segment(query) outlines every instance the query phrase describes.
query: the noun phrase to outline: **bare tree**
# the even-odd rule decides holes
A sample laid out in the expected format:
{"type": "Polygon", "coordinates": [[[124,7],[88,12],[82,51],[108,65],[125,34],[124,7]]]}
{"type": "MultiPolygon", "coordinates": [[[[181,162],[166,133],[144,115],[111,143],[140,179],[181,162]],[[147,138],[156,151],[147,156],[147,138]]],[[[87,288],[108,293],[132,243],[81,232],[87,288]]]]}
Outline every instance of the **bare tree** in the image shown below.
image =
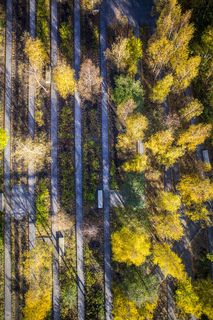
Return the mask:
{"type": "Polygon", "coordinates": [[[101,86],[101,79],[100,75],[99,68],[96,67],[90,59],[86,59],[82,64],[81,66],[79,84],[78,82],[78,87],[81,97],[85,100],[90,101],[94,103],[97,99],[100,94],[101,86]]]}

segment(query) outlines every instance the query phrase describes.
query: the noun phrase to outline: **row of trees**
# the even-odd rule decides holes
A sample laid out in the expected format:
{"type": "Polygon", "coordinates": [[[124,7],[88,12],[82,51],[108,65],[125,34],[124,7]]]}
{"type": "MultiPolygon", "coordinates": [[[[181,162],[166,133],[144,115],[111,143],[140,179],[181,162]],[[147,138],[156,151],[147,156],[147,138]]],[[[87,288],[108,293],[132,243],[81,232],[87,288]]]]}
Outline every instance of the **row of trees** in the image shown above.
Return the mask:
{"type": "MultiPolygon", "coordinates": [[[[116,228],[112,236],[112,246],[113,258],[116,263],[115,269],[119,274],[118,278],[125,282],[127,269],[133,280],[133,274],[140,273],[141,267],[146,270],[143,279],[150,279],[150,270],[155,270],[154,264],[158,266],[165,277],[172,276],[177,287],[176,294],[176,305],[182,314],[192,314],[199,318],[204,312],[211,320],[212,316],[209,300],[202,296],[199,291],[203,284],[208,291],[212,280],[206,279],[192,283],[186,272],[182,260],[173,250],[173,243],[180,240],[184,235],[184,226],[181,217],[181,209],[184,205],[185,214],[194,221],[201,221],[210,222],[210,216],[207,205],[213,194],[212,182],[203,174],[204,165],[200,171],[195,155],[197,145],[204,143],[211,133],[212,127],[209,123],[188,124],[191,120],[202,114],[204,108],[200,101],[191,95],[185,97],[184,93],[198,73],[198,68],[201,60],[200,56],[191,56],[189,45],[194,33],[194,28],[190,21],[190,12],[182,13],[180,5],[175,0],[157,1],[156,5],[158,16],[156,32],[144,46],[143,62],[150,69],[143,77],[147,90],[142,89],[140,82],[134,79],[136,62],[132,59],[133,72],[128,63],[131,56],[128,45],[130,41],[135,43],[136,52],[135,59],[142,59],[142,45],[139,39],[134,41],[134,35],[129,39],[121,36],[117,38],[111,48],[107,50],[106,55],[112,67],[116,69],[119,74],[115,79],[115,87],[112,93],[112,99],[116,106],[118,119],[120,123],[117,146],[118,155],[123,162],[121,167],[122,179],[126,183],[130,176],[132,180],[128,187],[128,191],[136,200],[142,194],[141,201],[125,202],[125,210],[118,210],[116,228]],[[182,163],[184,173],[177,186],[178,194],[164,189],[162,174],[162,169],[172,167],[177,161],[182,163]],[[144,153],[138,155],[136,145],[137,141],[144,142],[144,153]],[[161,110],[165,103],[172,111],[166,117],[161,110]],[[186,163],[189,156],[195,165],[189,168],[186,163]],[[144,179],[138,179],[143,174],[147,180],[144,188],[144,179]],[[148,97],[143,102],[144,90],[148,97]]],[[[149,306],[149,313],[145,312],[147,304],[138,302],[143,284],[137,282],[137,300],[131,294],[126,297],[122,284],[116,284],[114,304],[114,311],[116,319],[126,318],[131,319],[152,319],[157,300],[149,306]],[[125,304],[126,308],[121,306],[125,304]]],[[[149,299],[159,286],[155,284],[149,293],[149,299]]],[[[156,284],[160,282],[155,277],[156,284]]],[[[130,284],[125,289],[127,293],[130,284]]]]}

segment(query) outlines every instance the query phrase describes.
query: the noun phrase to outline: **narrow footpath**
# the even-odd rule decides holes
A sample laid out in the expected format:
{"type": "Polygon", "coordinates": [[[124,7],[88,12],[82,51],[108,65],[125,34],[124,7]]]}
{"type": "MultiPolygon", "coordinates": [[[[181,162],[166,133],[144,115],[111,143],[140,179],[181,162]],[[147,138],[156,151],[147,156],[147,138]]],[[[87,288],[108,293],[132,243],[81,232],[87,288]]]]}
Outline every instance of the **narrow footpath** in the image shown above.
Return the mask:
{"type": "MultiPolygon", "coordinates": [[[[4,314],[5,320],[12,320],[12,297],[11,274],[11,231],[10,198],[10,138],[4,152],[4,183],[5,207],[5,213],[4,236],[4,243],[5,257],[4,264],[5,262],[4,275],[5,296],[4,299],[4,314]]],[[[13,5],[12,0],[7,0],[6,3],[6,50],[5,81],[5,119],[4,117],[5,125],[5,129],[7,133],[8,137],[10,137],[11,115],[11,92],[12,58],[12,14],[13,16],[12,7],[13,5]]]]}
{"type": "MultiPolygon", "coordinates": [[[[30,197],[29,221],[29,247],[30,249],[34,247],[35,243],[36,234],[35,217],[35,204],[34,206],[35,200],[35,174],[33,165],[31,165],[28,169],[28,185],[30,197]]],[[[34,139],[35,129],[35,98],[36,90],[34,85],[33,76],[30,71],[29,76],[28,109],[29,114],[28,115],[28,120],[29,136],[33,139],[34,139]]],[[[29,24],[30,28],[29,32],[31,38],[35,38],[36,32],[36,27],[35,23],[36,15],[36,5],[35,0],[30,0],[29,7],[29,24]]],[[[31,68],[30,65],[29,68],[31,68]]]]}
{"type": "Polygon", "coordinates": [[[106,47],[106,0],[103,0],[102,3],[100,13],[100,60],[102,83],[102,97],[101,101],[102,117],[102,169],[103,189],[104,211],[104,274],[105,296],[105,320],[112,320],[112,304],[111,275],[111,257],[110,234],[110,201],[109,178],[109,135],[108,112],[108,106],[107,83],[107,74],[105,53],[106,47]]]}
{"type": "MultiPolygon", "coordinates": [[[[81,110],[80,97],[79,93],[75,90],[75,183],[76,205],[76,237],[77,275],[78,299],[78,319],[81,320],[85,319],[85,288],[84,273],[83,250],[83,235],[82,231],[83,219],[83,199],[82,172],[82,135],[81,114],[81,110]]],[[[76,80],[78,80],[80,68],[80,56],[81,52],[80,43],[80,0],[75,0],[74,3],[74,62],[75,74],[76,80]]]]}
{"type": "MultiPolygon", "coordinates": [[[[53,320],[60,320],[60,308],[59,301],[60,297],[59,280],[59,255],[58,250],[57,231],[57,227],[54,221],[55,221],[54,216],[56,216],[58,212],[58,171],[57,167],[58,149],[57,130],[58,132],[58,119],[57,115],[58,109],[58,104],[57,93],[53,82],[51,80],[51,161],[51,208],[53,220],[52,227],[52,238],[54,246],[53,259],[53,320]]],[[[51,68],[54,68],[57,64],[57,60],[58,52],[57,54],[58,46],[58,19],[57,0],[52,0],[51,3],[51,68]]]]}

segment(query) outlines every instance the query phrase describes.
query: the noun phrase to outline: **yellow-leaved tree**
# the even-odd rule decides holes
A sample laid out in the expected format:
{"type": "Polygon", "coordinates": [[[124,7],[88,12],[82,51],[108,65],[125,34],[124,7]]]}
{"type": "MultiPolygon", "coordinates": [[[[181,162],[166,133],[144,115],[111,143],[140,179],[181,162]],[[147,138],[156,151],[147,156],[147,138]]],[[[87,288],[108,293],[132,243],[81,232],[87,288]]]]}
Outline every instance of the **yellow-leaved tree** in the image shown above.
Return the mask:
{"type": "Polygon", "coordinates": [[[9,138],[8,137],[6,131],[2,128],[0,128],[0,151],[1,153],[6,146],[9,138]]]}
{"type": "Polygon", "coordinates": [[[113,310],[114,320],[122,320],[126,319],[130,320],[134,320],[136,319],[141,320],[145,319],[140,316],[139,311],[135,303],[125,297],[117,290],[116,289],[114,293],[113,310]]]}
{"type": "Polygon", "coordinates": [[[181,239],[184,233],[183,225],[182,225],[179,214],[177,213],[163,213],[165,214],[160,214],[152,216],[151,220],[157,233],[158,237],[164,240],[174,240],[176,241],[181,239]]]}
{"type": "Polygon", "coordinates": [[[185,213],[192,221],[205,220],[208,224],[210,214],[206,207],[205,203],[213,198],[213,186],[211,182],[208,178],[202,178],[197,175],[184,175],[178,184],[177,188],[179,191],[183,202],[185,206],[185,213]]]}
{"type": "Polygon", "coordinates": [[[197,175],[186,175],[184,176],[183,176],[178,184],[177,189],[179,190],[183,203],[187,205],[196,204],[200,204],[207,201],[212,199],[213,197],[213,185],[209,179],[207,178],[202,178],[197,175]]]}
{"type": "Polygon", "coordinates": [[[114,232],[111,237],[112,241],[112,248],[113,260],[121,263],[125,263],[128,265],[134,264],[133,265],[139,266],[145,262],[147,256],[150,255],[150,245],[151,247],[150,239],[148,234],[142,227],[138,226],[138,223],[132,221],[132,225],[127,227],[126,225],[119,230],[114,232]],[[143,248],[143,250],[140,249],[143,248]]]}
{"type": "Polygon", "coordinates": [[[195,151],[196,147],[200,144],[204,143],[205,140],[210,136],[212,129],[212,128],[211,124],[205,124],[201,123],[197,124],[193,124],[185,131],[180,134],[176,144],[188,150],[189,151],[195,151]]]}
{"type": "Polygon", "coordinates": [[[176,304],[179,309],[184,313],[190,315],[192,315],[197,318],[201,318],[200,317],[202,313],[202,306],[199,300],[199,298],[194,289],[190,280],[191,279],[185,279],[182,281],[178,282],[178,283],[175,295],[176,304]]]}
{"type": "Polygon", "coordinates": [[[29,320],[33,319],[36,320],[41,320],[45,319],[48,314],[51,310],[52,303],[51,299],[52,289],[52,248],[48,244],[38,241],[33,249],[27,252],[25,258],[24,267],[24,275],[28,286],[28,290],[25,294],[25,305],[23,309],[24,319],[29,320]]]}
{"type": "Polygon", "coordinates": [[[70,95],[73,95],[75,90],[76,84],[75,85],[74,73],[73,69],[67,64],[64,62],[60,62],[53,70],[53,80],[56,86],[56,88],[61,97],[65,99],[66,98],[70,95]]]}
{"type": "Polygon", "coordinates": [[[180,196],[172,192],[166,191],[160,191],[157,197],[157,203],[156,201],[157,208],[158,210],[163,211],[167,211],[173,213],[177,212],[181,205],[181,203],[180,196]]]}
{"type": "Polygon", "coordinates": [[[169,167],[174,164],[177,160],[179,158],[184,154],[184,151],[182,147],[178,146],[174,146],[173,144],[175,140],[173,134],[171,130],[167,130],[163,131],[160,131],[153,134],[145,144],[146,148],[150,149],[152,153],[155,157],[159,163],[169,167]]]}
{"type": "Polygon", "coordinates": [[[151,101],[158,103],[163,103],[168,95],[170,91],[173,84],[173,77],[170,73],[169,75],[167,75],[156,83],[152,90],[150,97],[151,101]]]}
{"type": "Polygon", "coordinates": [[[156,243],[153,247],[153,262],[158,265],[161,269],[165,277],[169,275],[179,280],[182,280],[186,278],[186,274],[184,268],[184,266],[181,259],[177,254],[173,252],[170,245],[165,243],[164,244],[160,243],[156,243]]]}
{"type": "Polygon", "coordinates": [[[129,115],[126,119],[126,132],[124,133],[119,134],[118,137],[117,149],[123,152],[128,151],[128,152],[132,150],[136,149],[136,142],[143,139],[144,137],[144,133],[148,126],[148,121],[146,117],[138,113],[137,113],[129,115]]]}
{"type": "Polygon", "coordinates": [[[24,50],[29,60],[29,62],[31,66],[35,72],[41,72],[43,67],[47,64],[48,60],[48,56],[44,46],[41,40],[39,39],[34,39],[30,37],[29,37],[26,39],[25,48],[24,50]]]}
{"type": "Polygon", "coordinates": [[[106,50],[105,55],[112,65],[114,67],[120,72],[127,72],[131,75],[135,75],[137,71],[137,64],[138,60],[142,58],[142,44],[140,39],[134,36],[132,36],[128,38],[118,37],[114,43],[113,43],[111,48],[106,50]]]}
{"type": "Polygon", "coordinates": [[[204,108],[201,102],[197,99],[192,99],[187,105],[180,109],[180,115],[183,120],[188,122],[193,118],[197,117],[202,114],[204,108]]]}
{"type": "Polygon", "coordinates": [[[144,171],[147,168],[148,164],[148,156],[145,154],[141,154],[143,155],[138,154],[133,158],[132,159],[125,162],[122,167],[125,172],[131,172],[140,173],[144,171]]]}

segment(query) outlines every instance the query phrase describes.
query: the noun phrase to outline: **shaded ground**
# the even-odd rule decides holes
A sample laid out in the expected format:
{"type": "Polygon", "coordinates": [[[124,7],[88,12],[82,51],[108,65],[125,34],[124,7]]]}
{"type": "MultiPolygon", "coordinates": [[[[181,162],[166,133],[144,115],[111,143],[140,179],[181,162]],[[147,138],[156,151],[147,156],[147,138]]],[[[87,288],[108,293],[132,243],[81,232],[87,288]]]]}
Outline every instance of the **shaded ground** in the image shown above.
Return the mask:
{"type": "Polygon", "coordinates": [[[127,16],[131,24],[135,27],[137,23],[140,26],[147,24],[151,27],[155,26],[154,25],[154,20],[152,14],[153,1],[151,0],[108,0],[106,6],[106,15],[109,23],[113,17],[114,13],[116,9],[120,9],[123,13],[123,14],[127,16]]]}

